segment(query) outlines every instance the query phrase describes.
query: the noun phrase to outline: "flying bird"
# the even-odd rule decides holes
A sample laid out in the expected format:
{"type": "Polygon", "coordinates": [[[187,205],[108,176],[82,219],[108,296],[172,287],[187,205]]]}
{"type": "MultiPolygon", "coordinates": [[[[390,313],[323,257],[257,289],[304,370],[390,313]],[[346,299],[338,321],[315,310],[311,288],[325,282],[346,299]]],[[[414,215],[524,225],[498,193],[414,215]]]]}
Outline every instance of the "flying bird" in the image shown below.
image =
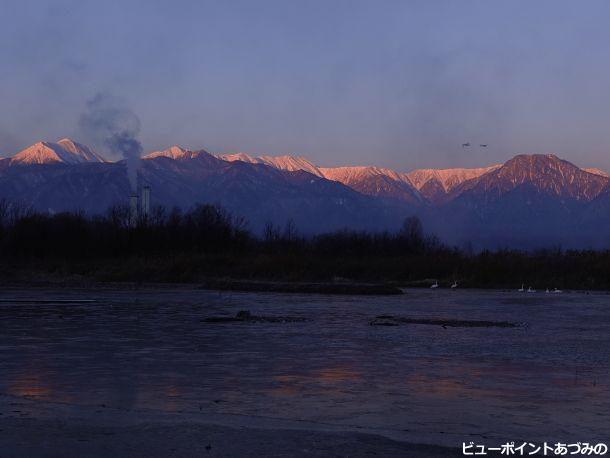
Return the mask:
{"type": "Polygon", "coordinates": [[[463,147],[470,147],[470,143],[468,141],[467,143],[463,143],[462,146],[463,147]]]}
{"type": "Polygon", "coordinates": [[[482,147],[486,147],[489,145],[485,144],[481,144],[478,146],[482,147]]]}

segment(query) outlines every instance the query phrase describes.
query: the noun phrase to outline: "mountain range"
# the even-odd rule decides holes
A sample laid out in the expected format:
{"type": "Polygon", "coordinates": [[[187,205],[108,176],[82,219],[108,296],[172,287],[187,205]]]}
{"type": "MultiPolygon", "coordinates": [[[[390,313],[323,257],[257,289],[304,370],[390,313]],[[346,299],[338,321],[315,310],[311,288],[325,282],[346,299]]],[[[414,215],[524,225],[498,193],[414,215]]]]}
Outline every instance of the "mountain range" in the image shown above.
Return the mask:
{"type": "MultiPolygon", "coordinates": [[[[405,173],[373,166],[319,167],[301,156],[252,156],[244,153],[212,154],[204,150],[193,151],[174,146],[166,150],[153,152],[143,157],[138,172],[139,187],[146,184],[152,187],[152,201],[155,206],[188,208],[198,203],[217,203],[247,220],[252,230],[259,231],[268,223],[282,225],[291,219],[301,231],[310,234],[345,228],[360,230],[396,230],[407,216],[418,215],[427,230],[436,234],[446,243],[483,248],[533,248],[553,246],[598,248],[610,245],[610,179],[604,171],[597,169],[583,169],[552,154],[520,154],[503,163],[479,168],[423,169],[405,173]]],[[[0,159],[0,198],[24,203],[44,212],[74,211],[79,210],[90,214],[103,213],[113,205],[127,203],[132,190],[127,177],[126,161],[109,162],[89,147],[67,138],[54,142],[39,142],[8,158],[0,159]]]]}

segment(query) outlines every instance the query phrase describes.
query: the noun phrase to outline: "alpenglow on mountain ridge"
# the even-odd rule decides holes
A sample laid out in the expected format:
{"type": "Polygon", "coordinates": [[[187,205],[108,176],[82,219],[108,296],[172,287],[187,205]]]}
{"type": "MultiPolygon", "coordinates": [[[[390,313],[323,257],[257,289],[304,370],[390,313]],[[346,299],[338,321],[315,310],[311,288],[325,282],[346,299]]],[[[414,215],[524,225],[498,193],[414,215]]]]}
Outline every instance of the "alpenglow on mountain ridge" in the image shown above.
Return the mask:
{"type": "MultiPolygon", "coordinates": [[[[347,228],[355,230],[396,230],[406,217],[416,215],[423,221],[426,229],[451,244],[469,243],[477,247],[503,247],[528,248],[554,245],[599,247],[610,245],[610,188],[608,175],[597,169],[582,169],[567,161],[550,154],[518,155],[504,163],[473,169],[422,169],[405,173],[373,166],[335,167],[319,167],[301,156],[251,156],[244,153],[228,154],[211,154],[204,150],[193,151],[176,146],[143,156],[138,172],[139,185],[151,185],[153,206],[188,208],[199,203],[220,204],[236,215],[248,219],[251,230],[258,231],[267,223],[282,225],[291,219],[303,233],[316,233],[347,228]]],[[[0,199],[27,205],[44,212],[79,211],[102,213],[114,205],[125,205],[132,191],[127,178],[125,161],[107,161],[89,147],[68,139],[55,142],[39,142],[8,158],[0,159],[0,199]]]]}

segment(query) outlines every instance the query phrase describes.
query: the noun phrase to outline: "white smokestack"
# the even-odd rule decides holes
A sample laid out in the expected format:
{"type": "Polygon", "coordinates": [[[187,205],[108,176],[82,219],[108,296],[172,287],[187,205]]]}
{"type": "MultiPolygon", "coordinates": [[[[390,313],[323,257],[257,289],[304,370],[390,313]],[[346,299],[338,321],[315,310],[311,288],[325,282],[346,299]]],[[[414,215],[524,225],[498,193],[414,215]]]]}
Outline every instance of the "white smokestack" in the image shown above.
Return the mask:
{"type": "Polygon", "coordinates": [[[130,226],[134,228],[137,224],[138,220],[138,196],[134,194],[130,196],[130,226]]]}
{"type": "Polygon", "coordinates": [[[149,217],[150,209],[150,196],[151,190],[150,186],[144,186],[142,191],[141,202],[141,207],[142,217],[146,219],[147,218],[149,217]]]}

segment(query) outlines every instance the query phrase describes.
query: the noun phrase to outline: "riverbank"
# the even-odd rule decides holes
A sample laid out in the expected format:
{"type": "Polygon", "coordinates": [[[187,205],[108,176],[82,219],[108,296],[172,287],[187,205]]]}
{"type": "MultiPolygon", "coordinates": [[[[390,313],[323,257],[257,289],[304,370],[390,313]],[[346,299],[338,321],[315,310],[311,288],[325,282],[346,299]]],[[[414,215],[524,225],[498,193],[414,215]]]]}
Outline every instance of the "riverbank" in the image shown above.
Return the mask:
{"type": "MultiPolygon", "coordinates": [[[[409,290],[415,291],[428,289],[437,281],[439,290],[452,289],[453,281],[441,281],[431,278],[413,281],[357,282],[342,278],[331,281],[289,281],[224,277],[211,277],[185,281],[166,281],[158,279],[144,279],[136,281],[128,279],[122,280],[102,280],[90,275],[67,275],[35,271],[16,272],[0,277],[0,288],[24,290],[29,288],[38,289],[48,288],[116,290],[159,289],[192,289],[241,292],[258,292],[296,294],[365,295],[400,295],[409,290]]],[[[464,282],[458,283],[457,290],[465,290],[516,292],[522,285],[492,287],[464,282]]],[[[602,288],[598,289],[563,289],[562,293],[593,294],[610,294],[610,290],[602,288]]],[[[534,292],[544,294],[547,289],[539,288],[534,292]]]]}
{"type": "Polygon", "coordinates": [[[91,277],[81,275],[61,276],[43,273],[34,273],[26,276],[16,276],[0,279],[0,286],[6,288],[42,288],[53,287],[105,289],[112,288],[128,290],[138,288],[146,289],[155,288],[195,288],[203,290],[277,293],[298,294],[334,294],[360,296],[393,295],[399,295],[405,293],[398,285],[389,283],[355,282],[344,280],[323,282],[253,280],[234,278],[206,278],[185,282],[139,281],[101,281],[91,277]]]}
{"type": "MultiPolygon", "coordinates": [[[[233,283],[227,289],[234,290],[238,282],[241,290],[261,291],[259,284],[278,285],[286,292],[294,292],[292,285],[331,285],[335,289],[348,285],[380,285],[402,288],[429,287],[437,282],[440,288],[446,288],[456,283],[461,288],[494,289],[517,289],[521,287],[542,290],[610,290],[610,281],[607,274],[610,263],[610,254],[605,252],[526,253],[516,252],[500,252],[469,255],[450,250],[438,253],[402,254],[398,252],[374,252],[355,249],[345,253],[332,253],[309,251],[263,251],[188,253],[164,253],[145,255],[118,254],[114,255],[71,258],[65,256],[49,257],[3,258],[0,264],[0,283],[19,283],[25,286],[37,281],[98,283],[213,284],[223,290],[226,283],[233,283]]],[[[264,291],[274,291],[266,286],[264,291]]]]}

